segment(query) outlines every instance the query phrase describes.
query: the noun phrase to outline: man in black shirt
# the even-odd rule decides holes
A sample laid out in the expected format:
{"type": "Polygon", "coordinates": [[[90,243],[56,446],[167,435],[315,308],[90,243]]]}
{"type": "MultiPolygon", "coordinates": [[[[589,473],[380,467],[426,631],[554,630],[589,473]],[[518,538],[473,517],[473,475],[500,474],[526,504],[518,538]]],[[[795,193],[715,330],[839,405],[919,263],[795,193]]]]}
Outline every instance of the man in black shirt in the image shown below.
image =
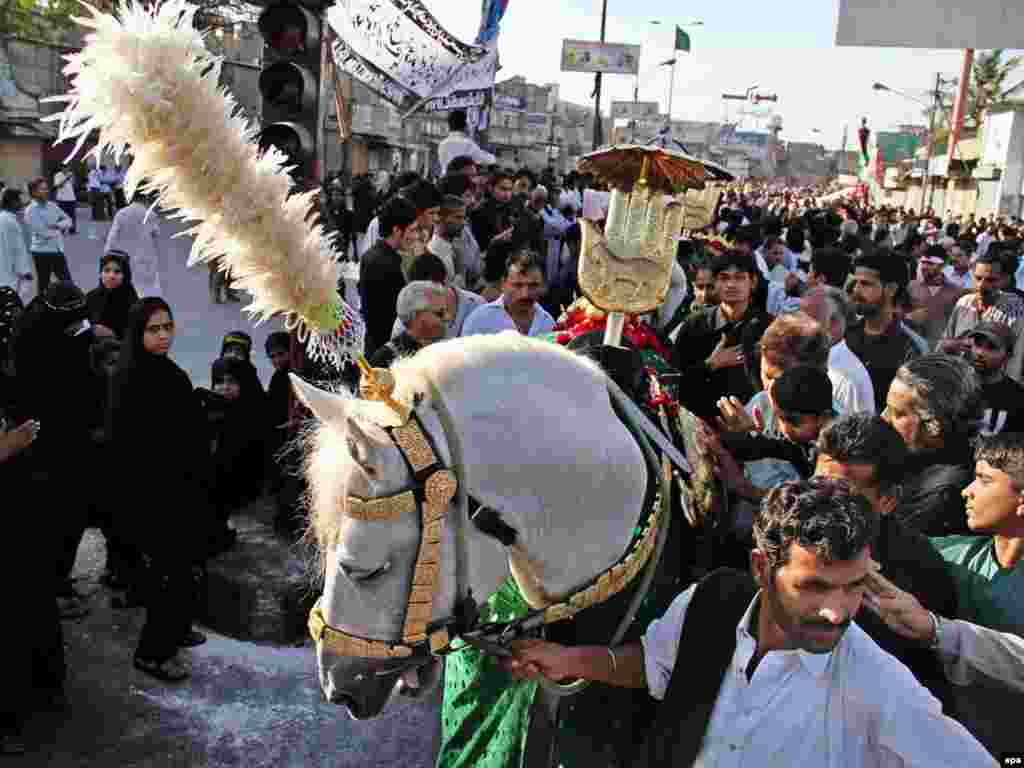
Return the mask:
{"type": "Polygon", "coordinates": [[[752,255],[729,250],[714,259],[712,265],[719,305],[687,318],[680,328],[674,347],[673,362],[683,375],[680,390],[684,406],[698,416],[713,423],[718,413],[716,402],[720,397],[735,396],[745,403],[758,391],[749,372],[759,370],[758,342],[771,320],[767,313],[752,306],[752,296],[758,271],[752,255]]]}
{"type": "Polygon", "coordinates": [[[984,409],[981,430],[982,434],[989,435],[1005,432],[1024,432],[1024,386],[1005,374],[1005,364],[1012,354],[1015,335],[1013,330],[1006,324],[995,322],[982,322],[966,336],[971,346],[965,356],[973,365],[981,380],[984,409]]]}
{"type": "Polygon", "coordinates": [[[379,368],[387,368],[400,357],[410,356],[423,347],[444,338],[450,321],[447,289],[442,285],[429,281],[412,281],[401,290],[396,303],[397,315],[406,329],[377,350],[370,359],[371,366],[379,368]]]}
{"type": "Polygon", "coordinates": [[[399,294],[406,283],[402,270],[402,262],[399,249],[407,232],[414,229],[418,213],[413,203],[400,196],[395,196],[385,204],[379,215],[381,239],[362,256],[360,264],[359,289],[362,314],[366,322],[367,341],[366,350],[368,355],[389,341],[396,316],[396,303],[399,294]]]}
{"type": "Polygon", "coordinates": [[[889,387],[898,369],[907,361],[919,356],[918,349],[895,313],[895,302],[907,284],[907,271],[902,256],[888,249],[878,249],[859,256],[853,263],[852,302],[861,319],[849,328],[846,335],[847,344],[868,370],[874,389],[876,406],[881,409],[887,401],[889,387]]]}
{"type": "MultiPolygon", "coordinates": [[[[898,432],[880,418],[866,414],[855,414],[838,420],[823,429],[818,439],[815,475],[844,479],[853,486],[854,491],[865,497],[880,516],[879,535],[872,547],[872,556],[880,564],[883,575],[917,597],[937,614],[955,609],[955,586],[942,558],[923,535],[906,527],[893,515],[907,457],[906,445],[898,432]]],[[[861,610],[855,620],[878,645],[904,663],[914,674],[945,706],[949,700],[950,689],[938,659],[933,652],[899,636],[868,610],[861,610]]]]}

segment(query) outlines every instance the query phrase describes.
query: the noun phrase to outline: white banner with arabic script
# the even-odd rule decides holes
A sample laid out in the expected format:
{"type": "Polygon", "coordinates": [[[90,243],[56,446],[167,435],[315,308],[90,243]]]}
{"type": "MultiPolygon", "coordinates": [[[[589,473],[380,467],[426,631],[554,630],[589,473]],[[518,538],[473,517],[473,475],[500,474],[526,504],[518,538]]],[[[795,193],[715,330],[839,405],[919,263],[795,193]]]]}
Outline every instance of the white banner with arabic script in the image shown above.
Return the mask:
{"type": "Polygon", "coordinates": [[[332,57],[337,66],[403,112],[419,105],[426,109],[446,109],[480,100],[480,92],[492,89],[497,65],[497,49],[463,43],[446,31],[419,0],[338,0],[327,11],[332,57]]]}

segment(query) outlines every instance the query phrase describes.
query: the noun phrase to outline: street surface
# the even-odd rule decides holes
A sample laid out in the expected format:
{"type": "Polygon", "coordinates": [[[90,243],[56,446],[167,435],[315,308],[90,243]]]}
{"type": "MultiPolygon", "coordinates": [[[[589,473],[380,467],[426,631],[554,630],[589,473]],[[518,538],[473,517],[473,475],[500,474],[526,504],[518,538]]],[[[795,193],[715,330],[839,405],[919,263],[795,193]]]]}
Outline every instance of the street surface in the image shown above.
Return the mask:
{"type": "MultiPolygon", "coordinates": [[[[324,702],[315,678],[315,661],[311,645],[284,648],[236,641],[208,631],[209,643],[183,653],[193,669],[190,681],[165,685],[133,669],[131,659],[144,616],[143,609],[115,610],[110,607],[110,591],[98,584],[106,554],[101,533],[89,530],[74,569],[78,588],[90,594],[91,615],[80,621],[64,623],[68,668],[66,687],[69,708],[63,713],[38,713],[27,723],[24,736],[30,752],[23,758],[3,758],[3,765],[19,768],[306,768],[427,768],[433,764],[433,747],[440,724],[439,690],[425,702],[396,701],[375,721],[356,723],[341,708],[324,702]]],[[[213,305],[208,297],[206,267],[185,269],[189,241],[164,236],[162,275],[165,297],[174,310],[178,329],[171,356],[201,385],[209,385],[210,365],[219,352],[221,336],[231,330],[246,329],[254,336],[254,360],[266,385],[271,371],[261,348],[271,327],[253,328],[238,304],[213,305]]],[[[74,280],[86,291],[98,282],[98,262],[109,223],[90,224],[87,209],[79,209],[79,235],[68,238],[68,257],[74,280]],[[93,225],[97,239],[89,238],[93,225]]],[[[164,226],[167,235],[179,227],[164,226]]]]}

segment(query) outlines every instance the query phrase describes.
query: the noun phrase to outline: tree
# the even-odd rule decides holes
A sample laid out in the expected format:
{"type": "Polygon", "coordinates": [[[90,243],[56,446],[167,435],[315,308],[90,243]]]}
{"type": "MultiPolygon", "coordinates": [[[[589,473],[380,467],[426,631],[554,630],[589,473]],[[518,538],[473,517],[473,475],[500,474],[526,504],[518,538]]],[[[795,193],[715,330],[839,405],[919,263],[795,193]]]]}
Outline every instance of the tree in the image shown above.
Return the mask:
{"type": "MultiPolygon", "coordinates": [[[[79,45],[79,28],[72,17],[88,15],[87,11],[78,0],[0,0],[0,37],[14,37],[31,39],[54,44],[75,46],[79,45]]],[[[236,22],[255,22],[259,10],[245,0],[191,0],[197,6],[196,23],[203,28],[223,27],[236,22]]],[[[90,4],[103,12],[112,12],[118,5],[117,0],[90,0],[90,4]]]]}
{"type": "Polygon", "coordinates": [[[1014,96],[1024,96],[1024,78],[1013,82],[1014,77],[1024,74],[1018,70],[1024,61],[1024,56],[1004,57],[1005,49],[997,49],[987,52],[978,52],[975,58],[969,87],[968,114],[976,127],[980,127],[989,111],[1012,101],[1014,96]]]}

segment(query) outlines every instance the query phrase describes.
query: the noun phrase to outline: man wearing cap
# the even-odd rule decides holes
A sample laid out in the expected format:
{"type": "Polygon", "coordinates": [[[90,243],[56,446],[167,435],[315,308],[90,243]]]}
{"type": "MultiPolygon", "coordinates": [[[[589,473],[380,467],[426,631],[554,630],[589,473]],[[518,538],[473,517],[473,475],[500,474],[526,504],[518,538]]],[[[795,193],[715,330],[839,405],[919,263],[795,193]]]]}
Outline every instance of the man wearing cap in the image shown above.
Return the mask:
{"type": "Polygon", "coordinates": [[[940,245],[933,245],[928,247],[919,262],[921,279],[911,281],[908,288],[913,310],[905,316],[908,323],[926,338],[929,348],[933,348],[941,336],[957,301],[966,291],[948,280],[942,270],[945,265],[946,249],[940,245]]]}
{"type": "Polygon", "coordinates": [[[993,322],[983,322],[966,335],[970,346],[964,355],[973,365],[981,380],[985,406],[981,428],[982,435],[990,435],[1005,432],[1024,432],[1024,386],[1006,375],[1004,369],[1013,352],[1015,337],[1014,331],[1006,324],[993,322]]]}

